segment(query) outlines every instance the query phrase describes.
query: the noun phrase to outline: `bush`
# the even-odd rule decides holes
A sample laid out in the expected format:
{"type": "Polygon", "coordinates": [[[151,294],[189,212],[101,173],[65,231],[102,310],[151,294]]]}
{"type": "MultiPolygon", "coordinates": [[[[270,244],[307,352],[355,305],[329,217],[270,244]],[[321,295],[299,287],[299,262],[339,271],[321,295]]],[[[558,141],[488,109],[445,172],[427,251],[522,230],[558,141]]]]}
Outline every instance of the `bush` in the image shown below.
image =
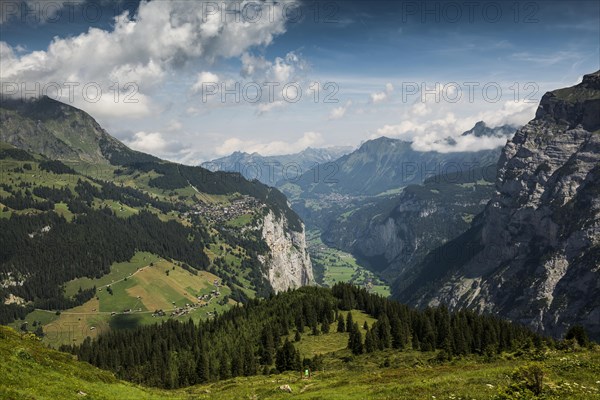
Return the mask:
{"type": "Polygon", "coordinates": [[[511,375],[511,379],[512,383],[506,388],[501,389],[496,399],[508,400],[528,398],[542,394],[544,387],[544,382],[545,372],[541,364],[537,363],[530,363],[525,366],[517,368],[511,375]]]}

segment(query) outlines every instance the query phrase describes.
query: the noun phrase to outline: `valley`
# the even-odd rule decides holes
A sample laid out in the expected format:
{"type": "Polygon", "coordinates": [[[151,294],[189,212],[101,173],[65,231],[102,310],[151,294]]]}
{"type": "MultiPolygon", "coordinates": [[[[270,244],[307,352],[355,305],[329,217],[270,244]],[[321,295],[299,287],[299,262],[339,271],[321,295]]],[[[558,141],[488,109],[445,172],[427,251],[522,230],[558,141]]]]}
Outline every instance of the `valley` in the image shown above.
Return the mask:
{"type": "Polygon", "coordinates": [[[524,2],[374,1],[182,1],[178,0],[76,1],[3,0],[0,9],[0,400],[124,399],[233,400],[600,400],[600,29],[600,4],[597,0],[524,2]]]}
{"type": "Polygon", "coordinates": [[[307,232],[307,239],[309,242],[309,250],[317,283],[329,288],[338,282],[347,282],[365,288],[371,292],[386,297],[390,296],[390,287],[372,272],[360,265],[352,255],[343,251],[327,246],[320,240],[321,233],[317,230],[307,232]]]}

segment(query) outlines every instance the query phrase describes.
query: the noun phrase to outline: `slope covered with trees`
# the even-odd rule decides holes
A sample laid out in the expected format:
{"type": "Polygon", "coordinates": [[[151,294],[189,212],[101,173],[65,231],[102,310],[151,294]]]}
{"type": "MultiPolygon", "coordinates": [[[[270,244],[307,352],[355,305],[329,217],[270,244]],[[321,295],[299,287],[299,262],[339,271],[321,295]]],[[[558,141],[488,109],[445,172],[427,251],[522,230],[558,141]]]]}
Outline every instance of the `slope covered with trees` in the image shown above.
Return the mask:
{"type": "Polygon", "coordinates": [[[541,346],[551,341],[517,325],[490,316],[479,316],[470,312],[449,313],[445,308],[418,311],[347,284],[338,284],[331,289],[307,287],[277,295],[265,300],[252,300],[243,307],[236,307],[213,319],[199,324],[170,321],[163,324],[143,327],[132,330],[111,332],[93,341],[87,340],[80,346],[66,346],[62,349],[78,355],[79,359],[113,371],[121,378],[153,386],[173,388],[235,377],[305,368],[320,369],[321,356],[303,357],[290,341],[290,334],[318,336],[336,328],[350,332],[348,346],[354,355],[389,349],[400,351],[411,349],[426,352],[441,350],[440,360],[446,360],[454,356],[465,356],[469,354],[487,354],[492,355],[526,346],[541,346]],[[353,320],[353,314],[359,310],[372,316],[378,320],[365,329],[353,320]]]}

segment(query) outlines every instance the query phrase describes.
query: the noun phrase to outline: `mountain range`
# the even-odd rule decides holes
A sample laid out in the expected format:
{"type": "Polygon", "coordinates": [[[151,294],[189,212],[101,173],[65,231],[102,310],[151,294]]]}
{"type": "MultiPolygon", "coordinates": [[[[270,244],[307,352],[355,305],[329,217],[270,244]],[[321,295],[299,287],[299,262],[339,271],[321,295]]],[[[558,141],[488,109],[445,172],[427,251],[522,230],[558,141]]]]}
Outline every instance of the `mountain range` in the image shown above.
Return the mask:
{"type": "Polygon", "coordinates": [[[542,98],[534,119],[518,131],[502,150],[493,196],[467,232],[431,252],[415,269],[414,277],[395,282],[395,298],[419,306],[446,304],[452,309],[469,309],[502,316],[558,337],[574,324],[581,324],[597,339],[600,335],[600,71],[585,76],[579,85],[546,93],[542,98]]]}
{"type": "MultiPolygon", "coordinates": [[[[399,189],[410,184],[417,184],[432,176],[460,172],[466,173],[470,170],[495,163],[499,155],[500,147],[494,149],[469,152],[452,152],[422,151],[414,150],[411,142],[392,138],[381,137],[364,143],[356,150],[319,169],[308,171],[295,181],[279,182],[278,187],[289,197],[293,199],[297,197],[309,198],[324,195],[336,194],[354,196],[372,196],[399,189]]],[[[508,138],[517,128],[508,125],[492,128],[487,127],[482,121],[473,128],[462,135],[480,135],[499,136],[508,138]]]]}
{"type": "MultiPolygon", "coordinates": [[[[219,309],[259,296],[309,284],[314,281],[312,267],[305,240],[303,223],[289,207],[282,193],[257,181],[250,182],[236,173],[216,172],[169,162],[132,150],[111,136],[87,113],[46,97],[36,99],[3,102],[0,108],[0,219],[2,247],[0,254],[0,320],[5,323],[47,310],[67,310],[80,306],[89,311],[80,323],[89,329],[104,326],[108,329],[110,313],[136,309],[142,316],[159,308],[184,309],[205,294],[206,289],[188,288],[185,280],[210,287],[219,281],[218,291],[227,294],[219,309]],[[118,269],[138,267],[138,272],[155,263],[155,271],[166,269],[160,283],[146,287],[153,272],[145,272],[138,278],[126,279],[118,269]],[[119,275],[119,284],[111,285],[105,276],[119,275]],[[197,275],[204,270],[210,275],[197,275]],[[105,295],[110,285],[110,297],[105,295]]],[[[206,312],[188,308],[194,318],[206,317],[206,312]]],[[[124,319],[138,321],[139,317],[124,315],[124,319]]]]}
{"type": "Polygon", "coordinates": [[[325,148],[313,148],[309,147],[300,152],[292,154],[272,156],[263,156],[255,152],[251,154],[244,152],[235,152],[230,155],[207,162],[202,163],[201,166],[212,171],[226,171],[239,173],[247,179],[256,179],[263,183],[274,187],[279,182],[294,179],[311,169],[322,164],[330,163],[353,150],[351,146],[333,146],[325,148]]]}

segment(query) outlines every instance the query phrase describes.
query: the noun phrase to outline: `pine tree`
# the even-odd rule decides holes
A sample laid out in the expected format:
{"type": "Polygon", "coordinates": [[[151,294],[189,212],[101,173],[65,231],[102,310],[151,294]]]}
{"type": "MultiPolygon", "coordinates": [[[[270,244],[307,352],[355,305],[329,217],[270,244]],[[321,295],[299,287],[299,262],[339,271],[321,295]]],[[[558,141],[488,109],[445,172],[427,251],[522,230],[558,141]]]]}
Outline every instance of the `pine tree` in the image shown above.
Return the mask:
{"type": "Polygon", "coordinates": [[[350,312],[348,312],[346,320],[346,331],[350,332],[350,331],[352,328],[354,323],[352,313],[350,312]]]}
{"type": "Polygon", "coordinates": [[[262,331],[261,338],[260,354],[260,358],[261,364],[266,365],[271,365],[273,362],[273,356],[275,352],[275,345],[272,328],[269,326],[265,326],[262,331]]]}
{"type": "Polygon", "coordinates": [[[321,327],[321,332],[325,334],[329,333],[330,329],[330,324],[329,313],[325,313],[323,319],[321,327]]]}
{"type": "Polygon", "coordinates": [[[366,334],[365,335],[365,343],[364,345],[366,354],[367,353],[371,353],[374,351],[375,347],[373,341],[373,335],[372,330],[367,330],[366,334]]]}
{"type": "Polygon", "coordinates": [[[301,340],[301,336],[299,331],[297,330],[296,329],[295,334],[294,341],[297,342],[299,342],[301,340]]]}
{"type": "Polygon", "coordinates": [[[349,338],[348,347],[355,355],[362,354],[363,350],[362,335],[360,331],[357,323],[353,323],[349,332],[349,338]]]}
{"type": "Polygon", "coordinates": [[[337,332],[340,333],[344,333],[346,329],[345,328],[345,324],[343,316],[340,313],[338,316],[337,332]]]}
{"type": "Polygon", "coordinates": [[[251,344],[248,341],[245,347],[244,358],[244,366],[243,370],[245,376],[249,376],[257,374],[257,367],[256,358],[251,344]]]}
{"type": "Polygon", "coordinates": [[[276,358],[276,367],[279,372],[282,372],[290,370],[295,370],[300,368],[300,357],[299,352],[297,352],[293,344],[286,339],[282,347],[277,351],[276,358]]]}
{"type": "Polygon", "coordinates": [[[200,351],[197,359],[196,366],[196,373],[197,381],[201,383],[209,381],[209,370],[208,359],[204,351],[200,351]]]}

